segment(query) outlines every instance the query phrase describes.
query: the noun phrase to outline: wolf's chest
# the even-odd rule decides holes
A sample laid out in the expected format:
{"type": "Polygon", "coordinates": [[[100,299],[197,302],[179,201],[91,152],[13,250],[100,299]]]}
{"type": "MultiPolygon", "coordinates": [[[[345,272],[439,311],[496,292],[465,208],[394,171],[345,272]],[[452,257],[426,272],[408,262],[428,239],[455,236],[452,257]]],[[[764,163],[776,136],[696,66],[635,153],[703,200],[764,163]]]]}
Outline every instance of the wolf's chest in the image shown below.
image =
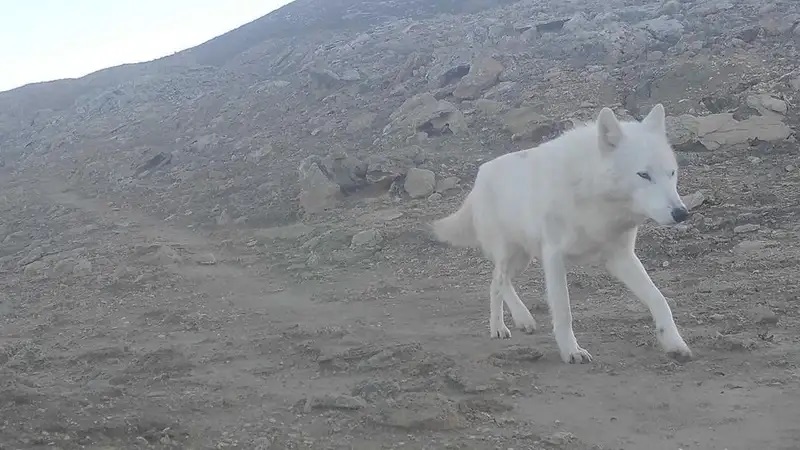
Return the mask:
{"type": "Polygon", "coordinates": [[[602,261],[609,252],[620,248],[620,242],[624,240],[629,233],[636,228],[636,223],[627,217],[605,217],[596,215],[581,221],[572,222],[565,228],[562,242],[564,254],[570,262],[581,264],[602,261]]]}

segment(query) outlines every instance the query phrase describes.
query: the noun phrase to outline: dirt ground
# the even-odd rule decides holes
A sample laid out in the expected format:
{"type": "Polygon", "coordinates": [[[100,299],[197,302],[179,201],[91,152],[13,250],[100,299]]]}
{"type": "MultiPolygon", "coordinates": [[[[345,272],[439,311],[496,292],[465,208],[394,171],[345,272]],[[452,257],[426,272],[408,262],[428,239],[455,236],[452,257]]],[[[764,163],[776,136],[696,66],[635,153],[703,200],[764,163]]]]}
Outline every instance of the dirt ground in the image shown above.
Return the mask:
{"type": "Polygon", "coordinates": [[[0,175],[0,226],[5,237],[0,252],[0,449],[132,449],[136,448],[227,449],[800,449],[800,345],[797,329],[800,249],[798,191],[800,175],[785,170],[795,153],[776,150],[757,155],[717,152],[687,166],[680,185],[682,192],[704,191],[707,198],[683,228],[643,228],[638,251],[653,278],[672,303],[676,320],[696,358],[683,365],[666,358],[655,344],[649,312],[618,284],[590,268],[572,272],[570,283],[578,341],[596,357],[591,365],[563,365],[550,332],[539,269],[534,265],[515,282],[541,327],[533,336],[512,329],[511,340],[491,340],[488,335],[488,285],[491,266],[475,251],[452,249],[430,243],[418,229],[421,223],[454,210],[465,191],[434,204],[426,200],[397,202],[387,197],[365,200],[332,216],[280,228],[195,230],[176,220],[162,221],[146,216],[133,204],[91,195],[54,178],[7,173],[0,175]],[[358,230],[377,230],[371,245],[342,249],[338,264],[314,265],[312,259],[331,242],[348,241],[358,230]]]}
{"type": "Polygon", "coordinates": [[[242,449],[701,450],[800,449],[800,163],[796,131],[800,125],[800,2],[740,0],[669,1],[419,0],[306,0],[198,47],[162,60],[104,70],[83,78],[33,85],[0,94],[0,449],[242,449]],[[514,282],[541,327],[532,336],[513,329],[509,341],[488,338],[490,264],[476,251],[433,244],[422,230],[425,223],[453,212],[470,188],[478,163],[557,133],[609,105],[626,117],[639,117],[659,101],[681,129],[679,192],[693,196],[692,219],[676,227],[643,226],[637,247],[640,258],[672,306],[675,320],[696,358],[683,364],[669,359],[656,345],[650,313],[622,285],[592,267],[574,268],[569,277],[576,337],[594,357],[593,364],[564,365],[551,334],[540,269],[535,263],[514,282]],[[412,197],[404,183],[411,168],[430,171],[436,182],[457,179],[454,189],[412,197]],[[310,215],[298,197],[319,185],[330,210],[310,215]]]}

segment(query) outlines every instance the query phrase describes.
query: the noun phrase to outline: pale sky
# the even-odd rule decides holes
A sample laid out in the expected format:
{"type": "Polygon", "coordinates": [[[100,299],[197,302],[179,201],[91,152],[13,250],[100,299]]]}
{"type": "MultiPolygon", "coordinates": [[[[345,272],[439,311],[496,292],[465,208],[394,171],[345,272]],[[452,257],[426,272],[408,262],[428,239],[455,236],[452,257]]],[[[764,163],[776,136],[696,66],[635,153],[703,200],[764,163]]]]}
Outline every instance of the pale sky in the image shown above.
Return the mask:
{"type": "Polygon", "coordinates": [[[290,0],[0,0],[0,91],[12,89],[28,83],[80,77],[101,69],[122,64],[153,60],[199,44],[258,18],[292,1],[290,0]]]}

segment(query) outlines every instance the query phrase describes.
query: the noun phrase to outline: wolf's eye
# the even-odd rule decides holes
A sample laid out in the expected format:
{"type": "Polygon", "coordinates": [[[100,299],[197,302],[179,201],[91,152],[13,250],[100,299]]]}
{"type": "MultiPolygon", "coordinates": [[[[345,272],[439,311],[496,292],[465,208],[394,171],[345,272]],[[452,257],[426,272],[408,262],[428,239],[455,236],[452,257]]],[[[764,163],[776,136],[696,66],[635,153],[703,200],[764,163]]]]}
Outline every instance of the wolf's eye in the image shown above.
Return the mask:
{"type": "Polygon", "coordinates": [[[649,173],[645,172],[638,172],[637,175],[642,178],[649,181],[651,180],[649,173]]]}
{"type": "Polygon", "coordinates": [[[676,171],[674,170],[670,173],[670,177],[676,176],[675,175],[676,171]]]}

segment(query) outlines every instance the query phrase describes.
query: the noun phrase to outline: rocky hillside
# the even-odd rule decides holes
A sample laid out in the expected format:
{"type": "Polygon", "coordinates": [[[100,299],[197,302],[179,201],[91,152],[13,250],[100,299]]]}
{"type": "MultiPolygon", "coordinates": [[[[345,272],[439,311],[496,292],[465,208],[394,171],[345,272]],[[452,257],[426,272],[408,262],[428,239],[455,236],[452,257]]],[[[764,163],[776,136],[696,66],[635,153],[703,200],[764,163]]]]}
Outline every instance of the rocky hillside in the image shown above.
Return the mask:
{"type": "Polygon", "coordinates": [[[299,0],[282,9],[198,47],[149,63],[111,68],[80,79],[33,85],[0,94],[0,135],[4,162],[17,170],[37,170],[69,177],[70,182],[104,195],[134,200],[161,217],[177,216],[201,227],[219,223],[221,206],[236,224],[281,224],[298,217],[301,184],[315,184],[319,195],[337,198],[307,200],[311,203],[332,204],[378,182],[376,189],[389,189],[411,166],[434,170],[439,178],[454,176],[467,180],[480,159],[533,144],[595,114],[601,105],[613,105],[621,115],[637,117],[657,101],[665,103],[686,155],[724,145],[761,141],[782,143],[790,134],[795,112],[790,106],[800,84],[800,74],[795,72],[800,7],[792,2],[723,1],[669,1],[644,5],[633,1],[331,1],[299,0]]]}
{"type": "Polygon", "coordinates": [[[300,0],[199,47],[150,63],[111,68],[82,78],[27,86],[0,96],[0,449],[403,449],[793,449],[800,448],[796,416],[800,397],[800,154],[796,137],[800,88],[800,2],[741,0],[300,0]],[[591,268],[574,268],[569,278],[577,338],[596,358],[592,364],[564,366],[550,332],[542,278],[535,262],[514,284],[542,328],[530,335],[516,328],[509,341],[488,338],[488,287],[492,266],[476,251],[434,245],[418,227],[457,208],[484,160],[549,139],[609,106],[625,118],[639,118],[659,101],[667,107],[669,132],[682,166],[679,186],[693,216],[676,227],[642,226],[636,252],[670,303],[677,324],[697,358],[681,365],[662,354],[655,343],[651,314],[619,283],[591,268]]]}

